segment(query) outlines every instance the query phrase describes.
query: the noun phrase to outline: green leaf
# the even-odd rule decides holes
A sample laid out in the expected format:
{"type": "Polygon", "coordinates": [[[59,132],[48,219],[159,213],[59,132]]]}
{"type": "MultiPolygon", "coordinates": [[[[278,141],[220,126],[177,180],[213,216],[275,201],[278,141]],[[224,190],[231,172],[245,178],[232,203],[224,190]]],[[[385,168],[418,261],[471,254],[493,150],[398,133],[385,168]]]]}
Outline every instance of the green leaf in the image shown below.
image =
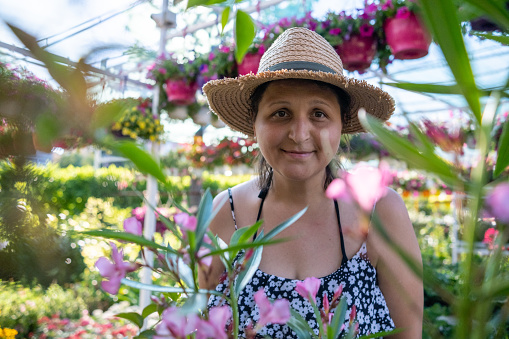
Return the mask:
{"type": "Polygon", "coordinates": [[[180,287],[167,286],[163,286],[143,283],[124,278],[121,279],[121,283],[133,288],[141,290],[142,289],[154,292],[173,293],[178,293],[195,294],[195,293],[207,295],[208,294],[212,294],[220,296],[223,296],[223,294],[214,290],[208,290],[202,289],[196,290],[188,288],[185,289],[180,287]]]}
{"type": "Polygon", "coordinates": [[[298,339],[307,339],[316,338],[316,336],[306,320],[296,311],[292,307],[290,310],[291,316],[287,324],[292,330],[296,332],[298,339]]]}
{"type": "Polygon", "coordinates": [[[113,148],[120,153],[125,157],[131,160],[142,173],[149,174],[165,184],[166,179],[160,167],[153,157],[147,152],[139,148],[135,143],[128,141],[123,141],[121,142],[117,142],[112,145],[113,148]]]}
{"type": "Polygon", "coordinates": [[[224,248],[213,250],[209,253],[204,256],[220,255],[218,254],[229,253],[236,253],[241,250],[250,248],[254,248],[260,246],[264,246],[271,245],[287,241],[290,239],[288,238],[282,238],[284,239],[270,240],[258,239],[254,242],[245,243],[231,246],[224,248]]]}
{"type": "Polygon", "coordinates": [[[188,0],[186,10],[194,7],[201,6],[208,6],[220,4],[228,1],[230,0],[188,0]]]}
{"type": "Polygon", "coordinates": [[[364,128],[374,134],[377,138],[391,154],[404,161],[412,167],[421,169],[435,174],[446,184],[451,187],[456,187],[460,182],[452,167],[436,154],[429,152],[423,155],[422,150],[418,150],[411,142],[386,129],[379,120],[360,110],[359,115],[359,119],[364,128]]]}
{"type": "Polygon", "coordinates": [[[263,250],[263,246],[260,246],[255,249],[253,254],[247,263],[244,269],[239,274],[237,278],[234,283],[234,289],[236,297],[238,297],[242,290],[251,279],[258,268],[261,261],[262,254],[263,250]]]}
{"type": "Polygon", "coordinates": [[[144,317],[143,318],[140,314],[133,312],[130,312],[126,313],[121,313],[114,315],[117,317],[122,318],[128,320],[140,328],[143,327],[144,317]]]}
{"type": "Polygon", "coordinates": [[[105,127],[107,128],[111,126],[114,122],[118,121],[122,114],[124,109],[125,109],[125,105],[118,101],[114,101],[116,102],[111,102],[100,106],[96,109],[93,116],[92,127],[94,129],[105,127]]]}
{"type": "Polygon", "coordinates": [[[279,225],[269,232],[260,240],[269,240],[271,239],[282,231],[288,227],[301,217],[307,210],[307,207],[306,207],[279,225]]]}
{"type": "Polygon", "coordinates": [[[225,7],[222,13],[221,18],[221,26],[222,24],[221,34],[223,34],[224,30],[229,18],[231,8],[232,7],[229,6],[225,7]]]}
{"type": "Polygon", "coordinates": [[[507,120],[504,124],[501,136],[498,143],[498,152],[497,159],[494,171],[494,176],[499,176],[509,165],[509,123],[507,120]]]}
{"type": "Polygon", "coordinates": [[[237,62],[240,63],[244,57],[253,41],[255,37],[256,33],[256,28],[254,23],[251,17],[246,13],[241,10],[237,10],[236,16],[235,27],[235,57],[237,62]]]}
{"type": "Polygon", "coordinates": [[[109,230],[92,230],[90,231],[79,232],[79,233],[87,235],[101,237],[109,239],[114,239],[126,241],[150,248],[159,249],[166,251],[166,252],[177,253],[175,250],[170,247],[166,247],[156,243],[141,236],[124,232],[113,231],[109,230]]]}
{"type": "Polygon", "coordinates": [[[339,303],[335,309],[329,328],[331,329],[333,330],[331,338],[338,338],[341,330],[341,326],[344,322],[347,308],[347,304],[346,297],[342,297],[339,303]]]}
{"type": "Polygon", "coordinates": [[[242,244],[252,238],[257,231],[258,231],[260,227],[263,223],[264,222],[260,220],[251,226],[238,229],[233,233],[231,238],[230,241],[230,245],[242,244]]]}
{"type": "Polygon", "coordinates": [[[509,36],[505,35],[495,35],[491,33],[476,32],[472,32],[469,34],[482,38],[484,38],[498,42],[504,45],[509,45],[509,36]]]}
{"type": "MultiPolygon", "coordinates": [[[[432,84],[418,83],[396,82],[390,83],[379,83],[382,85],[386,85],[410,91],[419,92],[439,94],[454,95],[461,95],[462,91],[461,87],[457,85],[444,85],[432,84]]],[[[490,96],[490,91],[483,90],[479,90],[479,93],[484,96],[490,96]]]]}
{"type": "Polygon", "coordinates": [[[143,309],[142,314],[143,315],[141,315],[144,320],[146,318],[153,313],[157,312],[157,305],[153,303],[151,303],[143,309]]]}
{"type": "Polygon", "coordinates": [[[208,298],[207,295],[203,294],[194,294],[192,295],[186,299],[185,304],[180,307],[179,308],[180,313],[185,315],[186,314],[198,313],[198,311],[206,309],[207,305],[208,298]]]}
{"type": "Polygon", "coordinates": [[[475,7],[482,12],[483,12],[489,16],[500,25],[507,30],[509,27],[509,12],[506,6],[507,6],[506,1],[500,0],[485,0],[481,1],[477,0],[466,0],[464,1],[475,7]]]}
{"type": "Polygon", "coordinates": [[[136,336],[132,339],[151,339],[156,335],[156,331],[151,329],[150,330],[146,330],[141,332],[136,336]]]}
{"type": "Polygon", "coordinates": [[[216,214],[219,209],[217,209],[213,214],[213,199],[209,188],[207,188],[200,201],[200,202],[197,214],[197,224],[195,234],[196,232],[196,239],[198,249],[200,247],[203,241],[204,236],[206,233],[209,225],[213,218],[216,214]]]}
{"type": "Polygon", "coordinates": [[[37,135],[38,141],[43,147],[50,147],[52,142],[58,135],[62,127],[60,122],[57,118],[56,120],[54,115],[50,113],[44,113],[37,116],[35,124],[35,131],[37,135]]]}
{"type": "Polygon", "coordinates": [[[183,259],[177,255],[173,253],[167,253],[166,258],[165,258],[169,267],[176,267],[178,270],[178,277],[184,282],[186,286],[190,287],[194,286],[194,277],[193,273],[191,269],[188,265],[184,263],[183,259]]]}
{"type": "Polygon", "coordinates": [[[421,6],[424,17],[432,33],[434,41],[438,43],[453,75],[472,111],[479,124],[481,120],[481,109],[479,95],[463,39],[460,24],[457,13],[457,9],[452,0],[421,0],[421,6]]]}
{"type": "Polygon", "coordinates": [[[393,334],[396,334],[401,332],[405,330],[402,328],[396,328],[390,331],[385,331],[379,332],[375,334],[371,334],[362,336],[357,339],[364,339],[377,338],[389,336],[393,334]]]}

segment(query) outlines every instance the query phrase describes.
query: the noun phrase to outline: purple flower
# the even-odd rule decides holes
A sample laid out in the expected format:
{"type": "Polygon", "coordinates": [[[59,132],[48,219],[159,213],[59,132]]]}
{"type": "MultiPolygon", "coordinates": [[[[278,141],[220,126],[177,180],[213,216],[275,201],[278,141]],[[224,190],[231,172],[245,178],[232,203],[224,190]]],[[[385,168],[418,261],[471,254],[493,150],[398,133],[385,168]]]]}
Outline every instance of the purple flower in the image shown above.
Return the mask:
{"type": "Polygon", "coordinates": [[[383,3],[381,7],[383,11],[384,10],[389,10],[387,9],[392,8],[394,7],[392,3],[392,0],[387,0],[384,4],[383,3]]]}
{"type": "Polygon", "coordinates": [[[200,320],[196,314],[182,315],[179,308],[175,306],[173,306],[163,311],[161,323],[156,327],[156,336],[154,336],[155,339],[174,338],[186,338],[190,334],[195,331],[197,327],[200,320]]]}
{"type": "Polygon", "coordinates": [[[269,323],[276,324],[285,324],[290,318],[290,302],[286,299],[281,299],[275,300],[273,304],[267,298],[263,289],[261,289],[254,294],[254,298],[255,302],[259,309],[260,315],[260,319],[256,326],[257,328],[261,328],[269,323]]]}
{"type": "Polygon", "coordinates": [[[374,31],[374,27],[368,24],[364,24],[360,26],[359,30],[362,37],[369,37],[373,35],[374,31]]]}
{"type": "Polygon", "coordinates": [[[142,235],[142,225],[141,223],[137,218],[133,216],[124,220],[123,226],[125,231],[129,233],[134,234],[140,236],[142,235]]]}
{"type": "Polygon", "coordinates": [[[321,282],[320,279],[314,277],[310,277],[302,281],[297,282],[295,290],[304,298],[307,300],[311,301],[312,299],[316,304],[316,295],[320,286],[321,282]]]}
{"type": "Polygon", "coordinates": [[[131,272],[137,269],[140,266],[134,263],[123,262],[123,250],[118,251],[116,246],[114,243],[110,242],[112,249],[111,255],[113,260],[113,263],[104,257],[98,259],[95,265],[98,269],[101,276],[109,279],[109,281],[102,281],[101,283],[102,289],[111,294],[117,294],[121,283],[121,279],[125,277],[126,273],[131,272]]]}
{"type": "Polygon", "coordinates": [[[410,16],[410,12],[408,8],[409,7],[403,6],[398,9],[395,17],[401,19],[405,19],[409,17],[410,16]]]}
{"type": "Polygon", "coordinates": [[[366,6],[364,10],[365,12],[366,13],[370,15],[376,13],[378,9],[378,6],[374,3],[369,4],[371,5],[366,6]]]}
{"type": "Polygon", "coordinates": [[[159,73],[164,75],[167,74],[167,70],[164,68],[160,67],[158,70],[159,73]]]}
{"type": "Polygon", "coordinates": [[[503,223],[509,224],[509,182],[504,182],[499,184],[490,192],[486,198],[486,203],[492,215],[497,219],[503,223]]]}
{"type": "Polygon", "coordinates": [[[206,339],[210,338],[221,339],[226,339],[229,337],[226,333],[226,325],[227,321],[231,318],[231,312],[229,306],[222,306],[220,307],[214,307],[210,309],[209,314],[209,320],[204,320],[200,319],[198,323],[196,334],[196,339],[206,339]]]}
{"type": "Polygon", "coordinates": [[[341,29],[339,28],[334,28],[329,30],[329,34],[332,35],[336,36],[340,34],[341,33],[341,29]]]}

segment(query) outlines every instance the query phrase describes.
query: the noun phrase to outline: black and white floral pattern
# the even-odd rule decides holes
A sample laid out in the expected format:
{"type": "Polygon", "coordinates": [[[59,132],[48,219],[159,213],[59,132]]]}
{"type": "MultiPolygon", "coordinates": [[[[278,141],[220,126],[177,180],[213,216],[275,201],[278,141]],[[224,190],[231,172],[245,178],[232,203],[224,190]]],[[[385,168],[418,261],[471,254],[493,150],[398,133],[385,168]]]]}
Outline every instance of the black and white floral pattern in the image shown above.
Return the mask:
{"type": "MultiPolygon", "coordinates": [[[[357,313],[357,320],[359,324],[359,331],[358,336],[386,331],[394,329],[394,323],[391,317],[384,297],[378,285],[376,269],[372,266],[367,257],[366,244],[364,243],[356,254],[333,273],[320,279],[321,285],[317,295],[317,306],[322,309],[323,294],[327,293],[330,302],[339,285],[343,286],[343,296],[347,298],[348,307],[344,322],[347,328],[351,309],[355,303],[357,313]]],[[[291,307],[307,320],[309,324],[317,335],[319,331],[318,326],[311,304],[300,296],[295,290],[296,284],[299,280],[293,280],[267,274],[258,269],[251,280],[241,293],[238,300],[240,320],[239,337],[245,337],[243,329],[249,324],[255,324],[260,318],[258,309],[254,301],[254,293],[263,288],[268,298],[273,300],[285,298],[289,300],[291,307]]],[[[286,325],[268,324],[258,334],[275,338],[297,338],[296,334],[286,325]]],[[[209,307],[224,305],[227,301],[222,297],[212,295],[208,302],[209,307]]],[[[228,294],[228,278],[216,287],[216,291],[228,294]]]]}

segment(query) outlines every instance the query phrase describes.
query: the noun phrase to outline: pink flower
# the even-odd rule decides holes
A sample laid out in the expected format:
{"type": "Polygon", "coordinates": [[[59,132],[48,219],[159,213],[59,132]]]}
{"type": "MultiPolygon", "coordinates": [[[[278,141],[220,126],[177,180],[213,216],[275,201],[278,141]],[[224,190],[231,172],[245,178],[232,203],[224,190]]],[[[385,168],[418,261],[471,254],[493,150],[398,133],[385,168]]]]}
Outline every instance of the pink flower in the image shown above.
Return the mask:
{"type": "Polygon", "coordinates": [[[488,228],[485,233],[484,236],[483,243],[486,243],[490,249],[493,249],[494,247],[495,240],[497,237],[499,233],[499,231],[493,228],[488,228]]]}
{"type": "Polygon", "coordinates": [[[223,306],[219,307],[214,307],[209,310],[209,320],[204,320],[200,319],[198,323],[196,334],[196,339],[206,339],[210,338],[219,339],[227,339],[226,326],[227,321],[231,318],[231,309],[227,306],[223,306]]]}
{"type": "Polygon", "coordinates": [[[392,8],[394,7],[392,3],[392,0],[387,0],[384,4],[383,3],[381,7],[383,11],[384,10],[389,10],[387,9],[392,8]]]}
{"type": "Polygon", "coordinates": [[[290,302],[286,299],[281,299],[275,300],[273,304],[267,298],[263,289],[259,289],[254,295],[255,302],[259,309],[260,315],[260,319],[255,327],[260,328],[269,323],[278,324],[285,324],[290,318],[290,302]]]}
{"type": "Polygon", "coordinates": [[[410,12],[408,8],[409,7],[403,6],[398,9],[395,17],[400,19],[404,19],[409,17],[410,16],[410,12]]]}
{"type": "Polygon", "coordinates": [[[114,243],[110,242],[112,249],[112,254],[113,263],[108,260],[104,257],[98,259],[95,265],[98,269],[102,277],[108,278],[110,280],[101,282],[102,289],[111,294],[117,294],[121,283],[121,279],[125,277],[126,273],[134,271],[140,266],[138,264],[125,262],[123,260],[123,250],[118,251],[116,246],[114,243]]]}
{"type": "Polygon", "coordinates": [[[366,24],[364,24],[360,26],[359,30],[362,37],[369,37],[373,35],[374,31],[374,30],[373,26],[366,24]]]}
{"type": "Polygon", "coordinates": [[[340,34],[341,33],[341,29],[339,28],[333,28],[329,30],[329,34],[332,35],[336,36],[340,34]]]}
{"type": "Polygon", "coordinates": [[[142,225],[140,221],[135,217],[132,217],[125,219],[123,225],[124,229],[126,232],[140,236],[142,235],[142,225]]]}
{"type": "Polygon", "coordinates": [[[316,304],[316,295],[321,284],[321,283],[320,279],[314,277],[310,277],[302,281],[297,282],[295,290],[304,298],[310,301],[313,300],[316,304]]]}
{"type": "Polygon", "coordinates": [[[175,215],[174,216],[175,223],[185,230],[196,231],[197,221],[196,217],[188,215],[189,214],[183,213],[179,213],[175,215]]]}
{"type": "Polygon", "coordinates": [[[200,320],[196,314],[182,315],[178,307],[173,306],[163,311],[162,316],[162,320],[160,324],[156,327],[156,336],[153,337],[156,339],[173,338],[184,339],[190,334],[195,331],[197,327],[200,320]]]}
{"type": "Polygon", "coordinates": [[[356,166],[352,172],[344,174],[342,178],[334,179],[327,189],[326,192],[327,197],[331,199],[338,199],[346,201],[356,201],[363,210],[367,212],[371,211],[376,201],[385,195],[387,191],[387,185],[391,180],[391,176],[390,172],[385,164],[381,163],[380,168],[375,168],[363,165],[356,166]]]}
{"type": "Polygon", "coordinates": [[[498,220],[503,223],[509,224],[509,182],[504,182],[499,184],[490,192],[486,198],[486,203],[492,215],[498,220]]]}
{"type": "Polygon", "coordinates": [[[371,4],[365,7],[364,9],[365,13],[366,13],[370,15],[376,13],[378,9],[378,7],[375,3],[371,3],[371,4]]]}

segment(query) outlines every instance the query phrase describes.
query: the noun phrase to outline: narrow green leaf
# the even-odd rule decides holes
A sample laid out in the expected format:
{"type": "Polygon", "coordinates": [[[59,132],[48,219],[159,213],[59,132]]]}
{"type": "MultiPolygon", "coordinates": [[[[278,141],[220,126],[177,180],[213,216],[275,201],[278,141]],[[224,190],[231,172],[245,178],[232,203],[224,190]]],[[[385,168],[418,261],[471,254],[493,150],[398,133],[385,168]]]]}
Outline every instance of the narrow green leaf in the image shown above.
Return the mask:
{"type": "Polygon", "coordinates": [[[210,256],[217,255],[225,253],[236,253],[241,250],[258,247],[259,246],[264,246],[271,245],[287,241],[290,239],[288,238],[284,238],[282,239],[270,240],[258,239],[254,242],[245,243],[231,246],[229,246],[226,248],[219,249],[213,250],[209,253],[204,256],[207,257],[205,256],[210,256]]]}
{"type": "Polygon", "coordinates": [[[227,2],[228,0],[188,0],[188,4],[187,5],[186,10],[194,7],[201,6],[208,6],[215,5],[227,2]]]}
{"type": "Polygon", "coordinates": [[[301,217],[307,210],[307,206],[299,212],[282,223],[274,228],[274,229],[267,233],[268,234],[261,239],[263,240],[269,240],[271,239],[282,231],[288,227],[301,217]]]}
{"type": "Polygon", "coordinates": [[[242,244],[250,239],[251,239],[258,230],[263,223],[264,222],[260,220],[251,226],[247,227],[243,227],[237,230],[233,233],[231,238],[230,241],[230,245],[242,244]]]}
{"type": "Polygon", "coordinates": [[[236,16],[235,27],[235,57],[237,62],[240,63],[243,59],[254,39],[256,34],[256,28],[254,23],[251,17],[246,13],[241,10],[237,10],[236,16]]]}
{"type": "Polygon", "coordinates": [[[451,166],[442,159],[433,153],[422,154],[411,142],[386,129],[380,121],[364,112],[360,111],[359,118],[364,128],[374,134],[377,138],[392,155],[404,161],[412,167],[422,169],[435,174],[446,184],[451,187],[456,187],[460,182],[451,166]]]}
{"type": "Polygon", "coordinates": [[[116,121],[120,118],[126,106],[120,102],[116,101],[102,105],[101,105],[96,109],[93,116],[92,127],[94,129],[105,127],[109,127],[116,121]]]}
{"type": "Polygon", "coordinates": [[[476,119],[480,124],[481,118],[481,108],[479,95],[463,39],[460,22],[458,18],[457,9],[452,0],[421,0],[421,6],[424,17],[432,33],[434,41],[438,43],[448,64],[450,69],[456,80],[476,119]]]}
{"type": "Polygon", "coordinates": [[[197,290],[177,287],[146,284],[135,281],[128,279],[125,278],[121,279],[121,283],[133,288],[140,290],[142,289],[154,292],[173,293],[180,293],[193,294],[197,293],[206,295],[211,294],[222,296],[223,294],[214,290],[209,290],[201,289],[197,290]]]}
{"type": "Polygon", "coordinates": [[[169,267],[176,267],[178,270],[178,275],[183,282],[186,286],[190,287],[194,286],[194,278],[193,273],[191,269],[188,265],[184,263],[183,259],[179,256],[173,253],[167,253],[166,258],[165,258],[169,267]]]}
{"type": "Polygon", "coordinates": [[[331,320],[330,327],[331,328],[333,329],[333,333],[332,338],[338,338],[340,334],[341,330],[341,326],[344,322],[347,308],[347,304],[346,297],[343,296],[334,311],[334,314],[331,320]]]}
{"type": "Polygon", "coordinates": [[[509,36],[505,35],[495,35],[490,33],[476,32],[471,32],[470,34],[478,37],[487,39],[495,41],[500,43],[504,45],[509,45],[509,36]]]}
{"type": "Polygon", "coordinates": [[[497,159],[494,171],[494,176],[499,176],[509,165],[509,122],[506,121],[504,124],[501,136],[498,143],[498,152],[497,159]]]}
{"type": "Polygon", "coordinates": [[[81,234],[106,238],[109,239],[114,239],[126,241],[150,248],[159,249],[166,251],[166,252],[177,253],[175,250],[170,247],[166,247],[149,240],[141,236],[136,235],[128,233],[108,230],[93,230],[89,231],[79,232],[81,234]]]}
{"type": "Polygon", "coordinates": [[[123,141],[121,142],[117,142],[112,145],[113,148],[124,156],[132,161],[142,173],[149,174],[164,183],[167,181],[160,167],[153,157],[147,152],[139,148],[135,143],[128,141],[123,141]]]}
{"type": "Polygon", "coordinates": [[[464,1],[475,7],[489,16],[495,21],[503,28],[508,29],[509,27],[509,12],[506,7],[507,5],[506,1],[500,0],[485,0],[481,1],[477,0],[466,0],[464,1]]]}
{"type": "Polygon", "coordinates": [[[129,312],[127,313],[121,313],[114,315],[117,317],[122,318],[128,320],[140,328],[143,326],[144,318],[140,314],[133,312],[129,312]]]}
{"type": "Polygon", "coordinates": [[[203,238],[207,231],[209,225],[215,214],[212,213],[213,209],[213,199],[209,189],[207,188],[201,199],[198,210],[197,215],[197,224],[195,234],[196,232],[197,248],[201,246],[203,238]]]}
{"type": "Polygon", "coordinates": [[[422,150],[424,154],[433,154],[435,150],[435,145],[431,142],[427,136],[423,134],[421,130],[413,123],[409,123],[409,130],[412,135],[416,139],[419,144],[419,149],[421,149],[422,150]]]}
{"type": "Polygon", "coordinates": [[[188,314],[197,313],[207,308],[207,302],[208,298],[207,295],[203,294],[199,293],[201,294],[194,294],[187,298],[184,304],[180,307],[179,308],[179,312],[184,315],[188,314]]]}
{"type": "Polygon", "coordinates": [[[151,329],[150,330],[146,330],[141,332],[136,336],[132,339],[151,339],[156,335],[156,331],[151,329]]]}
{"type": "Polygon", "coordinates": [[[232,7],[229,6],[225,7],[222,13],[221,18],[221,26],[222,24],[221,34],[223,34],[224,30],[229,18],[231,8],[232,7]]]}
{"type": "Polygon", "coordinates": [[[244,269],[239,274],[237,278],[234,283],[235,284],[234,289],[236,297],[238,297],[243,289],[246,285],[251,279],[258,268],[261,261],[262,254],[263,250],[263,246],[260,246],[255,249],[253,254],[247,263],[244,269]]]}
{"type": "Polygon", "coordinates": [[[296,311],[292,308],[290,310],[291,316],[287,324],[292,330],[296,332],[299,339],[307,339],[316,338],[316,336],[306,320],[296,311]]]}
{"type": "Polygon", "coordinates": [[[146,318],[153,313],[157,312],[157,305],[153,303],[150,304],[144,308],[141,315],[143,318],[144,319],[146,318]]]}
{"type": "Polygon", "coordinates": [[[396,334],[401,332],[405,330],[402,328],[396,328],[396,329],[389,331],[377,332],[379,333],[373,334],[365,335],[358,338],[359,339],[364,339],[377,338],[389,336],[393,334],[396,334]]]}

